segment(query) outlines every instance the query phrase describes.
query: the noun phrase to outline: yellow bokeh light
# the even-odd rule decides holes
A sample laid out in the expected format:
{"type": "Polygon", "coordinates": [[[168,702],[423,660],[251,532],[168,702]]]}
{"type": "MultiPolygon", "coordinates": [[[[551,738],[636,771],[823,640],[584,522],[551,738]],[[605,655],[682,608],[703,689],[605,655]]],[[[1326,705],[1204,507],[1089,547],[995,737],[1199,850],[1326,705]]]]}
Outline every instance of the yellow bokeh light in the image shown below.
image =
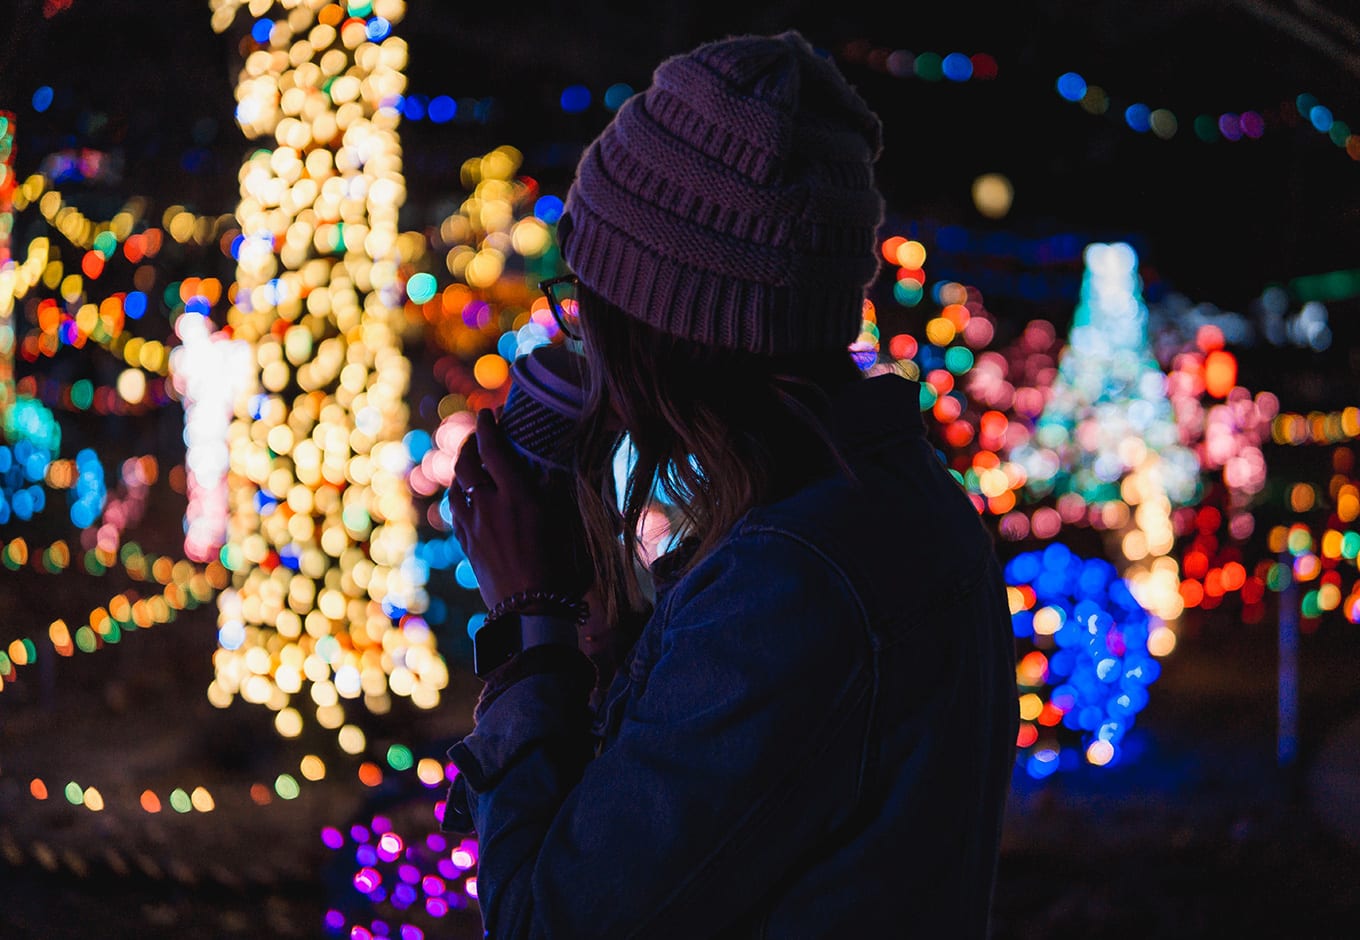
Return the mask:
{"type": "Polygon", "coordinates": [[[1121,549],[1125,557],[1130,561],[1140,561],[1149,554],[1147,534],[1141,530],[1133,529],[1124,536],[1121,545],[1121,549]]]}
{"type": "Polygon", "coordinates": [[[340,728],[337,738],[340,746],[347,754],[356,755],[362,753],[366,746],[366,738],[362,730],[355,725],[347,724],[340,728]]]}
{"type": "Polygon", "coordinates": [[[493,354],[488,354],[479,358],[474,365],[473,373],[476,380],[482,387],[493,390],[501,387],[509,378],[509,363],[499,355],[493,354]]]}
{"type": "Polygon", "coordinates": [[[302,717],[298,711],[290,707],[279,711],[275,718],[275,729],[282,737],[289,738],[296,737],[301,733],[303,726],[302,717]]]}
{"type": "Polygon", "coordinates": [[[22,666],[27,665],[29,661],[28,649],[21,640],[13,640],[8,648],[8,655],[10,659],[15,665],[22,666]]]}
{"type": "Polygon", "coordinates": [[[326,768],[324,762],[317,755],[307,755],[302,760],[300,764],[300,772],[309,781],[318,781],[323,779],[326,775],[326,768]]]}
{"type": "Polygon", "coordinates": [[[492,248],[486,248],[474,253],[467,261],[463,274],[469,285],[474,287],[485,288],[492,286],[502,275],[505,265],[505,258],[502,253],[492,248]]]}
{"type": "Polygon", "coordinates": [[[140,404],[145,397],[147,387],[146,374],[139,368],[128,368],[119,374],[116,384],[116,389],[120,397],[131,404],[140,404]]]}
{"type": "Polygon", "coordinates": [[[924,265],[927,255],[925,247],[919,241],[907,240],[899,246],[897,253],[897,261],[900,267],[911,269],[920,269],[924,265]]]}
{"type": "Polygon", "coordinates": [[[1355,521],[1360,514],[1360,497],[1355,486],[1342,487],[1337,500],[1337,515],[1340,521],[1347,523],[1355,521]]]}
{"type": "Polygon", "coordinates": [[[1055,634],[1062,627],[1064,616],[1059,608],[1045,606],[1036,611],[1033,618],[1033,627],[1035,634],[1043,636],[1055,634]]]}
{"type": "Polygon", "coordinates": [[[1087,747],[1086,758],[1089,763],[1095,766],[1106,766],[1114,756],[1114,747],[1110,742],[1102,739],[1094,741],[1087,747]]]}
{"type": "Polygon", "coordinates": [[[988,173],[977,177],[973,182],[971,191],[975,206],[980,214],[989,219],[1002,219],[1010,212],[1014,196],[1014,190],[1010,180],[1004,175],[997,173],[988,173]]]}
{"type": "Polygon", "coordinates": [[[512,246],[517,253],[530,258],[537,257],[545,253],[551,244],[551,235],[546,224],[534,217],[530,217],[521,220],[514,225],[511,232],[512,246]]]}
{"type": "Polygon", "coordinates": [[[432,758],[422,758],[417,765],[417,776],[424,785],[431,787],[436,786],[444,780],[444,768],[440,762],[432,758]]]}
{"type": "Polygon", "coordinates": [[[1342,597],[1341,589],[1335,584],[1326,582],[1318,590],[1317,604],[1321,611],[1334,611],[1340,604],[1342,597]]]}
{"type": "Polygon", "coordinates": [[[1147,642],[1147,650],[1152,656],[1163,657],[1169,655],[1175,648],[1177,640],[1175,633],[1166,626],[1159,626],[1150,631],[1147,642]]]}
{"type": "Polygon", "coordinates": [[[925,328],[927,339],[932,343],[939,346],[945,346],[952,342],[957,332],[954,324],[949,319],[938,317],[928,321],[925,328]]]}

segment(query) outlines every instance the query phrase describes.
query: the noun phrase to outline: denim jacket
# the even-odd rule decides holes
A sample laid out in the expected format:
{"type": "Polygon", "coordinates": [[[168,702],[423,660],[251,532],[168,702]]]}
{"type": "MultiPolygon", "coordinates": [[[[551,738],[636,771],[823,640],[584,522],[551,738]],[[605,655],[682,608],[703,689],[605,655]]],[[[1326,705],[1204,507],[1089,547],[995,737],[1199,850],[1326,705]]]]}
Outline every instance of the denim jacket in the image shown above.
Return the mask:
{"type": "Polygon", "coordinates": [[[1002,817],[1017,731],[1014,649],[1004,584],[988,533],[925,437],[916,383],[888,374],[856,383],[835,400],[833,432],[856,478],[829,476],[780,501],[750,510],[719,545],[672,585],[660,578],[656,608],[596,715],[585,706],[591,683],[587,659],[564,646],[526,651],[512,681],[480,706],[475,730],[449,752],[459,770],[446,813],[446,826],[474,825],[480,840],[478,891],[487,936],[495,938],[902,937],[981,937],[986,935],[1002,817]]]}

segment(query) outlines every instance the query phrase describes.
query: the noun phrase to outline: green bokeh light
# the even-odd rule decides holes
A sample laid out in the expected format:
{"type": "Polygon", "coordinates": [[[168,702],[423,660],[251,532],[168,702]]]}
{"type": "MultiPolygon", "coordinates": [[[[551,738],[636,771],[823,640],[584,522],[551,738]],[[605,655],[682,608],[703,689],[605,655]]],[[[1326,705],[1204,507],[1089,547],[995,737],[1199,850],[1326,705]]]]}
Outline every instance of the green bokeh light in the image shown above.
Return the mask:
{"type": "Polygon", "coordinates": [[[411,276],[406,285],[407,293],[411,301],[417,304],[423,304],[433,299],[438,290],[438,285],[434,275],[425,272],[421,272],[411,276]]]}
{"type": "Polygon", "coordinates": [[[952,346],[945,352],[944,361],[946,369],[953,374],[960,375],[971,369],[974,363],[974,356],[971,350],[963,346],[952,346]]]}
{"type": "Polygon", "coordinates": [[[97,636],[94,630],[86,624],[77,629],[75,636],[75,645],[81,651],[87,653],[93,652],[98,646],[97,636]]]}
{"type": "Polygon", "coordinates": [[[943,77],[942,58],[938,53],[926,52],[917,56],[914,63],[914,69],[917,76],[926,81],[938,81],[943,77]]]}
{"type": "Polygon", "coordinates": [[[282,774],[277,777],[274,788],[279,797],[285,800],[291,800],[297,798],[300,793],[300,787],[296,779],[288,774],[282,774]]]}
{"type": "Polygon", "coordinates": [[[387,762],[395,771],[407,771],[414,765],[414,758],[409,748],[399,744],[395,744],[388,748],[387,757],[387,762]]]}

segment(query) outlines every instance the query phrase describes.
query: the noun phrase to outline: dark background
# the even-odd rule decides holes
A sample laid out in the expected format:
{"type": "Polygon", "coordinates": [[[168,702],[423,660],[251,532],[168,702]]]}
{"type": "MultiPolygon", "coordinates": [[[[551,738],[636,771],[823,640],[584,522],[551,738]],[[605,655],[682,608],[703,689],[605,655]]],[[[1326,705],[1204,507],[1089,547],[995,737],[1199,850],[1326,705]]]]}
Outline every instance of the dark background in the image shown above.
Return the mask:
{"type": "MultiPolygon", "coordinates": [[[[1074,233],[1085,239],[1132,239],[1139,247],[1150,298],[1170,292],[1244,312],[1268,285],[1360,264],[1360,165],[1282,105],[1307,91],[1360,130],[1360,10],[1342,0],[1200,0],[907,4],[840,2],[470,4],[413,0],[398,31],[411,44],[410,93],[476,100],[451,124],[403,123],[409,197],[402,228],[434,224],[461,195],[460,163],[505,142],[525,151],[524,171],[563,195],[581,148],[610,118],[599,97],[615,81],[643,90],[658,60],[727,33],[797,28],[837,60],[884,122],[887,143],[878,171],[892,220],[1032,238],[1074,233]],[[957,83],[893,77],[863,63],[870,49],[992,54],[1000,67],[996,80],[957,83]],[[1254,109],[1267,114],[1261,141],[1200,143],[1189,126],[1194,115],[1254,109]],[[1016,185],[1013,211],[999,223],[978,216],[968,192],[975,175],[1002,171],[1016,185]],[[1181,128],[1170,142],[1131,131],[1117,116],[1134,100],[1175,111],[1181,128]],[[1072,70],[1111,93],[1110,114],[1095,117],[1056,95],[1054,80],[1072,70]],[[565,114],[557,102],[563,87],[579,82],[595,95],[584,114],[565,114]]],[[[1360,912],[1360,860],[1345,836],[1355,808],[1319,805],[1315,780],[1360,704],[1360,639],[1353,625],[1332,621],[1302,643],[1301,759],[1292,768],[1275,767],[1275,621],[1246,627],[1226,612],[1188,627],[1120,767],[1061,775],[1040,786],[1017,781],[997,892],[997,936],[1350,936],[1360,912]]],[[[325,869],[315,832],[356,809],[348,779],[323,786],[308,808],[222,811],[174,827],[35,807],[14,785],[28,765],[74,774],[173,764],[210,778],[254,773],[283,759],[264,710],[241,705],[216,713],[203,700],[214,642],[212,610],[199,610],[99,662],[61,661],[58,700],[44,704],[6,688],[0,706],[0,937],[310,936],[347,876],[325,869]],[[124,848],[128,871],[107,860],[109,847],[124,848]]],[[[60,11],[40,0],[8,0],[0,14],[0,107],[18,112],[20,179],[54,149],[91,146],[123,157],[123,179],[107,187],[63,187],[93,217],[136,193],[210,214],[233,212],[245,141],[231,118],[240,27],[222,37],[211,32],[207,0],[76,0],[60,11]],[[54,106],[38,115],[29,101],[41,84],[55,89],[54,106]]],[[[1242,350],[1243,385],[1275,391],[1294,410],[1355,404],[1359,307],[1355,298],[1328,304],[1336,342],[1325,352],[1242,350]]],[[[92,421],[71,432],[104,440],[110,457],[160,448],[171,465],[180,420],[176,409],[115,429],[92,421]]],[[[385,730],[404,739],[452,737],[466,724],[474,682],[456,673],[447,706],[439,716],[396,715],[385,730]]],[[[1076,293],[1060,297],[988,296],[1004,330],[1035,316],[1069,319],[1076,293]]],[[[55,582],[0,572],[0,613],[23,618],[55,582]]],[[[1326,482],[1326,455],[1271,451],[1272,473],[1326,482]]],[[[173,552],[177,516],[149,520],[143,542],[173,552]]],[[[205,260],[229,280],[229,260],[205,260]]],[[[94,603],[113,590],[95,583],[94,603]]]]}

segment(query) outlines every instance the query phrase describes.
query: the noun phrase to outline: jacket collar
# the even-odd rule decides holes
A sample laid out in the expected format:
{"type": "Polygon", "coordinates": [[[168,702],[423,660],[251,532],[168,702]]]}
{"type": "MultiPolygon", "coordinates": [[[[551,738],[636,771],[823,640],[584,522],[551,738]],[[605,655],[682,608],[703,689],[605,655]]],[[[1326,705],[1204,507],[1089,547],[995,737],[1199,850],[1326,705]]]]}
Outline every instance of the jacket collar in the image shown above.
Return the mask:
{"type": "MultiPolygon", "coordinates": [[[[920,407],[920,384],[895,373],[886,373],[846,384],[833,398],[831,410],[833,438],[847,457],[867,454],[911,438],[924,436],[925,429],[920,407]]],[[[690,536],[656,559],[650,567],[658,597],[670,588],[701,542],[699,536],[690,536]]]]}
{"type": "Polygon", "coordinates": [[[920,406],[920,387],[918,383],[895,373],[886,373],[847,384],[832,401],[833,437],[847,455],[868,453],[909,438],[925,436],[925,429],[920,406]]]}

